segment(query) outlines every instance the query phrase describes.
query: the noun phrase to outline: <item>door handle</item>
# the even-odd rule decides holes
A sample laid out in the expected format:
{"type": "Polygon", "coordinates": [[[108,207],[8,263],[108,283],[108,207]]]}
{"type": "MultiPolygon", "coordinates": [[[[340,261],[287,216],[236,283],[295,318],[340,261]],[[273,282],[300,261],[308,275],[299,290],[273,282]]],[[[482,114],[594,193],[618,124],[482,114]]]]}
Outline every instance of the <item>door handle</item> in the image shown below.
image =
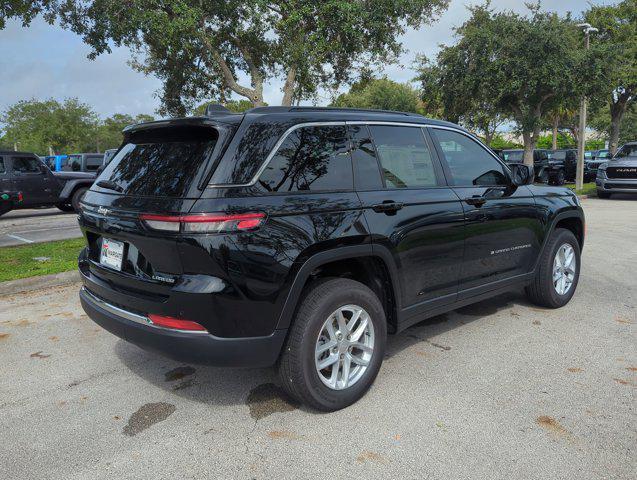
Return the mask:
{"type": "Polygon", "coordinates": [[[464,199],[464,200],[467,204],[472,205],[478,207],[480,207],[485,204],[487,200],[485,197],[481,196],[472,196],[474,197],[469,197],[464,199]]]}
{"type": "Polygon", "coordinates": [[[372,205],[373,210],[378,213],[385,213],[389,215],[393,215],[399,210],[403,208],[404,204],[402,203],[386,200],[381,203],[372,205]]]}

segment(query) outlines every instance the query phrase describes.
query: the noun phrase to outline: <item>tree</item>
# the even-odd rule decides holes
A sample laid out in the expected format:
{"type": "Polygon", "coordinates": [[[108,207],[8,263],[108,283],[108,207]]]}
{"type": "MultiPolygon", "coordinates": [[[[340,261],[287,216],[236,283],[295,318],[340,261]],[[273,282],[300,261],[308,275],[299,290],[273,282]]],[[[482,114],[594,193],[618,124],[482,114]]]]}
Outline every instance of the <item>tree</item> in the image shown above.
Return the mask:
{"type": "Polygon", "coordinates": [[[365,79],[354,84],[348,93],[340,94],[331,106],[341,107],[392,110],[419,113],[422,111],[419,98],[418,93],[414,88],[407,84],[401,84],[390,80],[386,78],[380,79],[365,79]]]}
{"type": "Polygon", "coordinates": [[[134,124],[152,121],[155,119],[152,116],[144,114],[140,114],[134,117],[127,114],[116,114],[106,119],[97,126],[93,135],[95,139],[95,143],[94,147],[97,152],[103,151],[107,149],[119,147],[123,139],[122,130],[127,126],[134,124]]]}
{"type": "Polygon", "coordinates": [[[610,116],[610,149],[613,154],[617,150],[622,120],[628,108],[637,96],[637,0],[625,0],[615,5],[605,6],[593,6],[585,15],[586,21],[600,30],[592,39],[593,47],[599,50],[606,60],[604,65],[603,74],[606,81],[597,95],[597,101],[608,105],[610,116]]]}
{"type": "Polygon", "coordinates": [[[98,123],[97,115],[92,111],[88,105],[80,103],[77,98],[70,98],[61,103],[53,99],[43,101],[31,100],[18,102],[5,110],[0,116],[0,122],[3,126],[3,143],[11,146],[16,145],[19,149],[43,154],[90,150],[89,146],[93,144],[93,135],[98,123]]]}
{"type": "Polygon", "coordinates": [[[0,0],[0,31],[6,26],[6,20],[15,18],[20,20],[24,26],[28,26],[33,19],[40,13],[50,23],[54,21],[58,1],[54,0],[42,0],[38,1],[28,0],[0,0]]]}
{"type": "Polygon", "coordinates": [[[540,12],[538,5],[531,5],[529,15],[523,16],[510,12],[495,13],[487,3],[481,6],[471,7],[471,18],[455,31],[459,40],[455,45],[443,48],[438,55],[437,60],[444,109],[459,119],[468,112],[480,111],[483,105],[488,105],[492,111],[515,120],[524,140],[524,162],[533,166],[533,151],[540,134],[543,118],[567,97],[577,97],[588,93],[596,87],[591,79],[581,77],[585,66],[594,80],[600,69],[600,60],[582,48],[581,34],[569,18],[561,18],[553,13],[540,12]]]}
{"type": "Polygon", "coordinates": [[[477,133],[482,137],[487,145],[491,145],[499,127],[507,121],[507,117],[500,112],[500,108],[495,104],[491,98],[482,98],[469,96],[457,89],[455,85],[445,84],[444,67],[431,61],[424,56],[419,56],[416,63],[416,69],[418,73],[416,80],[421,82],[421,98],[425,110],[433,116],[448,119],[452,122],[462,124],[468,129],[477,133]]]}
{"type": "Polygon", "coordinates": [[[447,7],[448,0],[372,0],[364,1],[330,0],[213,0],[205,2],[198,0],[130,0],[125,3],[113,0],[90,1],[77,0],[63,3],[60,11],[62,25],[78,33],[92,49],[91,58],[110,50],[112,45],[131,47],[137,54],[133,64],[138,70],[155,75],[163,81],[162,106],[164,113],[182,115],[203,99],[218,99],[222,104],[231,92],[248,100],[256,107],[264,104],[264,85],[274,78],[284,79],[282,105],[291,105],[295,99],[312,97],[320,86],[334,87],[349,81],[356,66],[393,59],[402,49],[398,39],[407,27],[417,27],[432,20],[447,7]],[[242,74],[249,78],[249,85],[241,81],[242,74]]]}

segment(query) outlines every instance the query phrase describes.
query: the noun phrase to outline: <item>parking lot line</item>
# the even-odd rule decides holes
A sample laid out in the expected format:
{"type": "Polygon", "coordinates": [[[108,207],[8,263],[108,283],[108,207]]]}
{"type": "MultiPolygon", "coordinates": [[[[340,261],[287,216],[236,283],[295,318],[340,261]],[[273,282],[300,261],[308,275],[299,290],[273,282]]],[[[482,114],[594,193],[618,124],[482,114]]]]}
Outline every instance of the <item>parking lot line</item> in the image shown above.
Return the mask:
{"type": "Polygon", "coordinates": [[[13,234],[7,234],[7,236],[12,238],[29,244],[35,242],[32,240],[30,240],[20,236],[13,234]]]}

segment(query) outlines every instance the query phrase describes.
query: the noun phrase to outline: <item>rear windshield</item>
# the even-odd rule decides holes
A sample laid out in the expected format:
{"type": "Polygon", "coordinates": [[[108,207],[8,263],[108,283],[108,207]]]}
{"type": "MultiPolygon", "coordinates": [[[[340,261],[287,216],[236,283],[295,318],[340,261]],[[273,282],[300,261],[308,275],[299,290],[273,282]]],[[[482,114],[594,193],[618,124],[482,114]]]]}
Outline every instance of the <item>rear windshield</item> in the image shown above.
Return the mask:
{"type": "Polygon", "coordinates": [[[107,181],[114,184],[116,190],[123,194],[145,196],[182,197],[186,196],[198,175],[210,159],[218,139],[218,133],[214,128],[189,126],[181,127],[160,128],[132,134],[101,174],[98,181],[107,181]]]}
{"type": "Polygon", "coordinates": [[[567,152],[565,151],[557,151],[550,153],[549,158],[557,160],[562,160],[566,159],[567,152]]]}

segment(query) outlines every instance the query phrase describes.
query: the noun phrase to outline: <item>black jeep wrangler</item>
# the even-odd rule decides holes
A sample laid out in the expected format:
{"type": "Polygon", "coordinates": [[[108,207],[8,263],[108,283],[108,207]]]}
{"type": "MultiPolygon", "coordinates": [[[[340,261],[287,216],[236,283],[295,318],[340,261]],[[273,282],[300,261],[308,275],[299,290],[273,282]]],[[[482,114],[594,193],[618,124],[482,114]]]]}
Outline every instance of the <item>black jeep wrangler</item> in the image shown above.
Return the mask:
{"type": "Polygon", "coordinates": [[[4,198],[0,205],[0,215],[15,209],[22,209],[55,206],[64,211],[78,210],[80,199],[92,184],[95,178],[95,173],[69,172],[52,172],[46,164],[33,153],[9,151],[0,151],[0,198],[4,198]]]}
{"type": "Polygon", "coordinates": [[[87,242],[78,262],[84,285],[79,293],[84,310],[99,325],[130,342],[181,361],[222,366],[278,366],[283,387],[295,398],[315,408],[328,411],[343,408],[361,398],[370,387],[381,367],[388,333],[396,333],[424,319],[523,286],[538,305],[556,309],[568,303],[577,288],[584,235],[584,216],[576,196],[565,188],[532,185],[533,169],[519,163],[508,166],[472,135],[457,125],[406,113],[301,107],[264,107],[237,114],[212,109],[207,116],[141,124],[124,129],[124,143],[83,200],[79,220],[87,242]]]}

